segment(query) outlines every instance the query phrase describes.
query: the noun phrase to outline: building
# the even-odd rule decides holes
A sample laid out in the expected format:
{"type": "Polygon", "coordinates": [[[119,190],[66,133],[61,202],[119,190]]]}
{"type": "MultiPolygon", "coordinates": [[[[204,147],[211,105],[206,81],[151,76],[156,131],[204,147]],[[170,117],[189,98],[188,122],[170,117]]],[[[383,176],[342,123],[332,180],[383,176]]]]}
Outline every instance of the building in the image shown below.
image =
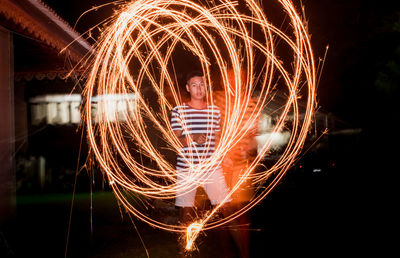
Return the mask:
{"type": "MultiPolygon", "coordinates": [[[[55,91],[72,91],[71,83],[63,79],[69,71],[86,55],[92,51],[90,44],[86,41],[51,9],[39,0],[0,0],[0,114],[2,121],[0,128],[0,181],[3,186],[0,191],[0,221],[4,222],[11,218],[14,212],[16,184],[16,172],[15,153],[21,149],[27,148],[27,137],[29,129],[28,99],[30,94],[36,94],[48,87],[44,81],[53,81],[55,91]]],[[[75,67],[75,71],[79,72],[79,67],[75,67]]]]}

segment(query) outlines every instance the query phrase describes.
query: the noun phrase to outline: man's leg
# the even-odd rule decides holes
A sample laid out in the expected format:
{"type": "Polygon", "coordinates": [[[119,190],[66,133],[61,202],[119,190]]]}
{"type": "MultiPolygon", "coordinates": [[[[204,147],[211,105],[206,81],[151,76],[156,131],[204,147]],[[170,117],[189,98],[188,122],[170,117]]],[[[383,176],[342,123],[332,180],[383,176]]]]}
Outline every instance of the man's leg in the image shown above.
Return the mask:
{"type": "MultiPolygon", "coordinates": [[[[191,191],[184,190],[178,190],[177,195],[175,200],[175,204],[179,209],[179,224],[186,227],[192,223],[194,219],[196,214],[194,206],[194,202],[197,189],[195,186],[191,191]]],[[[190,178],[190,173],[177,170],[177,182],[178,186],[183,186],[184,186],[190,178]]],[[[185,247],[186,243],[185,235],[182,235],[179,240],[180,240],[179,245],[178,243],[179,249],[179,254],[181,257],[185,257],[185,247]]],[[[180,187],[177,189],[181,189],[180,187]]]]}
{"type": "MultiPolygon", "coordinates": [[[[231,222],[230,223],[230,232],[233,239],[239,251],[241,258],[245,258],[249,257],[250,234],[250,220],[248,215],[249,214],[245,213],[240,216],[231,222]]],[[[242,207],[242,204],[230,204],[228,208],[222,210],[223,216],[228,216],[237,211],[242,207]]]]}
{"type": "MultiPolygon", "coordinates": [[[[238,206],[232,202],[232,198],[226,198],[229,192],[229,189],[226,184],[225,179],[222,173],[222,170],[213,171],[209,178],[209,183],[204,184],[204,188],[213,206],[214,206],[223,201],[227,202],[221,207],[219,212],[222,216],[227,217],[234,213],[236,211],[240,209],[240,206],[238,206]]],[[[240,217],[230,222],[230,233],[239,251],[242,258],[246,258],[249,257],[249,233],[248,228],[245,227],[249,225],[249,220],[247,220],[246,213],[240,217]],[[243,230],[241,230],[241,226],[244,226],[243,230]]]]}
{"type": "MultiPolygon", "coordinates": [[[[231,204],[231,198],[226,198],[229,193],[229,189],[226,184],[225,178],[221,170],[215,170],[209,177],[209,183],[204,184],[204,188],[211,202],[214,207],[224,201],[226,202],[220,207],[218,212],[220,216],[227,217],[233,213],[233,210],[231,204]]],[[[241,243],[239,231],[238,232],[236,222],[235,220],[229,223],[230,229],[230,234],[224,231],[220,229],[219,233],[221,237],[221,246],[225,249],[228,244],[230,242],[229,235],[231,235],[232,238],[239,251],[242,253],[240,249],[241,247],[241,243]]],[[[227,251],[225,250],[225,254],[227,251]]]]}

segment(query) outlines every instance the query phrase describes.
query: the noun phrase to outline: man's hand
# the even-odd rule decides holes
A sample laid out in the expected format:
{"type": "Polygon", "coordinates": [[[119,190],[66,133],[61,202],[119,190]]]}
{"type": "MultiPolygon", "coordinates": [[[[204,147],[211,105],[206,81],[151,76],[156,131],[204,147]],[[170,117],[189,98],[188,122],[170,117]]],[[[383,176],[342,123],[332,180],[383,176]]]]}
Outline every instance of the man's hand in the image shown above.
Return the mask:
{"type": "Polygon", "coordinates": [[[206,134],[202,133],[204,134],[192,134],[191,136],[192,140],[198,144],[204,144],[207,140],[208,139],[206,134]]]}

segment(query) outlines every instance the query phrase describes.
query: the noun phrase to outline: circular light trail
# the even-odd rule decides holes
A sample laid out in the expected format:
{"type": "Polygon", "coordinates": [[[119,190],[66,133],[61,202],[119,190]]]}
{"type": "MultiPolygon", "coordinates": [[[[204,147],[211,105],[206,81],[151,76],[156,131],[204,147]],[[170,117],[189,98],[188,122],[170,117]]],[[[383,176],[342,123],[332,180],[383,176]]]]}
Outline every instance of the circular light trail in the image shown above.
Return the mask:
{"type": "MultiPolygon", "coordinates": [[[[234,1],[138,0],[122,4],[105,26],[97,43],[92,57],[84,94],[85,98],[84,117],[90,149],[119,201],[128,212],[155,227],[170,231],[186,233],[186,247],[190,250],[200,232],[226,224],[258,204],[276,185],[290,167],[301,150],[311,124],[315,106],[316,68],[309,35],[301,17],[290,0],[277,0],[290,26],[283,31],[269,21],[257,1],[247,0],[243,6],[234,1]],[[253,199],[246,206],[227,217],[219,218],[215,215],[225,203],[219,205],[189,225],[169,224],[154,218],[137,207],[138,195],[145,205],[148,199],[174,200],[177,191],[189,191],[205,179],[202,171],[221,161],[229,151],[257,121],[263,109],[268,103],[278,81],[282,85],[287,96],[272,132],[276,133],[287,127],[290,114],[290,139],[280,157],[272,166],[260,171],[254,169],[271,149],[272,139],[266,142],[238,182],[231,190],[231,195],[248,179],[252,180],[254,187],[259,189],[253,199]],[[193,178],[183,185],[177,185],[175,168],[150,139],[148,123],[175,153],[179,153],[181,146],[178,139],[172,132],[169,113],[172,107],[182,101],[173,66],[173,56],[177,48],[184,49],[196,58],[204,71],[207,84],[212,85],[215,71],[222,80],[227,105],[219,144],[211,160],[193,168],[193,178]],[[122,122],[105,118],[100,121],[93,121],[92,97],[107,94],[135,94],[134,107],[122,122]],[[245,122],[243,113],[255,91],[259,94],[253,115],[245,122]],[[149,89],[157,96],[157,113],[145,95],[149,89]],[[290,56],[290,66],[277,56],[281,47],[285,49],[285,55],[290,56]],[[299,100],[300,94],[306,105],[300,120],[299,100]],[[134,155],[135,151],[153,163],[148,166],[134,155]],[[233,70],[234,77],[233,84],[228,74],[229,69],[233,70]],[[247,75],[245,81],[241,80],[243,73],[247,75]],[[238,127],[242,122],[249,126],[238,127]],[[261,60],[263,65],[254,65],[261,60]]],[[[207,101],[213,102],[213,88],[208,86],[207,101]]]]}

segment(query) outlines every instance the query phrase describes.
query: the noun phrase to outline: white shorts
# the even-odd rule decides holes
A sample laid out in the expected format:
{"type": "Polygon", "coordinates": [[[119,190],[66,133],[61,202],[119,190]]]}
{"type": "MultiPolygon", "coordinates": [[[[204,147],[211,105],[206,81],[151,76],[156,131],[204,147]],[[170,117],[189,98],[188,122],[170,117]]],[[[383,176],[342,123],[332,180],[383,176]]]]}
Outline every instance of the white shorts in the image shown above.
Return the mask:
{"type": "MultiPolygon", "coordinates": [[[[196,182],[197,186],[193,186],[193,190],[182,189],[178,186],[187,185],[191,177],[189,172],[177,170],[177,179],[178,189],[176,196],[175,205],[181,207],[193,207],[196,193],[199,186],[202,186],[208,197],[212,205],[216,205],[221,203],[225,199],[229,192],[229,188],[227,186],[224,175],[223,176],[222,167],[210,172],[203,172],[209,174],[204,174],[204,179],[197,183],[196,182]]],[[[228,198],[225,202],[230,202],[232,198],[228,198]]]]}

